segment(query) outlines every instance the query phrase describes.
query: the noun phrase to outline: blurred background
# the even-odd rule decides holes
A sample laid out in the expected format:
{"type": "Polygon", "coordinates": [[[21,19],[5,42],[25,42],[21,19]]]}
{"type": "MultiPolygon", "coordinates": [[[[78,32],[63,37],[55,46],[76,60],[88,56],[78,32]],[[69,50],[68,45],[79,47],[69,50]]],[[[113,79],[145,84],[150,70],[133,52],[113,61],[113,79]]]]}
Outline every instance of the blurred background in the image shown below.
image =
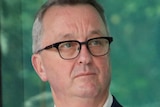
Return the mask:
{"type": "MultiPolygon", "coordinates": [[[[160,0],[98,0],[99,3],[104,7],[105,11],[106,18],[108,22],[110,32],[114,39],[113,43],[111,45],[112,78],[111,89],[110,87],[111,92],[118,100],[124,107],[160,107],[160,47],[160,0]]],[[[2,101],[2,107],[53,107],[53,102],[48,83],[43,83],[33,70],[31,63],[31,54],[32,56],[31,45],[32,44],[31,37],[32,26],[34,19],[35,15],[40,7],[46,0],[0,0],[0,31],[1,69],[1,87],[2,93],[1,97],[2,101]]]]}

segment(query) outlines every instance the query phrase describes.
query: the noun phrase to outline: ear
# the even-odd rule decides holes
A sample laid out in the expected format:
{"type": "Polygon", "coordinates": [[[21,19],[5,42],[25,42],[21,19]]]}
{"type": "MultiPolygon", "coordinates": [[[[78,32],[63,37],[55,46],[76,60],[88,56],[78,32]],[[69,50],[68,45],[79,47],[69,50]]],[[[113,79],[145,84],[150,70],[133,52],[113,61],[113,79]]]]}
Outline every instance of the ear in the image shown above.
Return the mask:
{"type": "Polygon", "coordinates": [[[31,60],[32,60],[32,64],[37,74],[38,74],[42,81],[47,81],[47,77],[46,72],[43,65],[41,56],[38,54],[33,54],[31,60]]]}

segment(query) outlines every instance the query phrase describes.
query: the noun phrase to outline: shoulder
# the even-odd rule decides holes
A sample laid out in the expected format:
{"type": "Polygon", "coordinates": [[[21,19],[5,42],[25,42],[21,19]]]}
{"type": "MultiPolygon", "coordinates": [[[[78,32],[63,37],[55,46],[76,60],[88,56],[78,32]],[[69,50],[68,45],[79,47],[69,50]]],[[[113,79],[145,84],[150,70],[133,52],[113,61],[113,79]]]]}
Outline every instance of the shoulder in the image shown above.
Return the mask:
{"type": "Polygon", "coordinates": [[[113,102],[111,107],[124,107],[121,105],[120,104],[113,95],[113,102]]]}

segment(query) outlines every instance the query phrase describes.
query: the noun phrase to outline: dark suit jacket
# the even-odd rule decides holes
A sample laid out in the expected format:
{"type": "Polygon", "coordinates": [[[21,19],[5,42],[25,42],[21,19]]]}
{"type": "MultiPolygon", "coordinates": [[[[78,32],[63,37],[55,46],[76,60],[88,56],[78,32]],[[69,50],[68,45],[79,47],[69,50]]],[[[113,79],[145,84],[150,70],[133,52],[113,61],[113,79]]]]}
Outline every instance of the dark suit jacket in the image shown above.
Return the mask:
{"type": "Polygon", "coordinates": [[[123,107],[123,106],[119,104],[115,97],[113,95],[113,102],[111,107],[123,107]]]}

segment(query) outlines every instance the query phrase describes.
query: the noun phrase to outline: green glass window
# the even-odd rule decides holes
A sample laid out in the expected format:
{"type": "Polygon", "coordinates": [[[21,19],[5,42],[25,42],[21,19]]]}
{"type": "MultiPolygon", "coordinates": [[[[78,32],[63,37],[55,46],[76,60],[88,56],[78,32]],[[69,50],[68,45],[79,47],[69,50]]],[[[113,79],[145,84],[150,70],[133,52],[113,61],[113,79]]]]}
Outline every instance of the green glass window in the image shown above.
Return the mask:
{"type": "MultiPolygon", "coordinates": [[[[138,0],[125,0],[125,2],[121,0],[99,0],[100,4],[104,7],[107,19],[110,32],[114,39],[114,40],[111,46],[112,77],[111,87],[110,89],[112,94],[116,96],[116,97],[123,106],[128,107],[156,107],[160,106],[160,87],[159,83],[160,79],[160,35],[160,0],[144,0],[146,1],[138,0]]],[[[36,13],[41,5],[46,1],[44,0],[0,0],[0,49],[1,63],[0,68],[1,73],[0,77],[1,81],[1,97],[2,107],[53,107],[53,102],[50,90],[48,83],[43,83],[37,75],[33,69],[31,64],[32,46],[32,40],[31,36],[32,26],[36,13]]]]}

